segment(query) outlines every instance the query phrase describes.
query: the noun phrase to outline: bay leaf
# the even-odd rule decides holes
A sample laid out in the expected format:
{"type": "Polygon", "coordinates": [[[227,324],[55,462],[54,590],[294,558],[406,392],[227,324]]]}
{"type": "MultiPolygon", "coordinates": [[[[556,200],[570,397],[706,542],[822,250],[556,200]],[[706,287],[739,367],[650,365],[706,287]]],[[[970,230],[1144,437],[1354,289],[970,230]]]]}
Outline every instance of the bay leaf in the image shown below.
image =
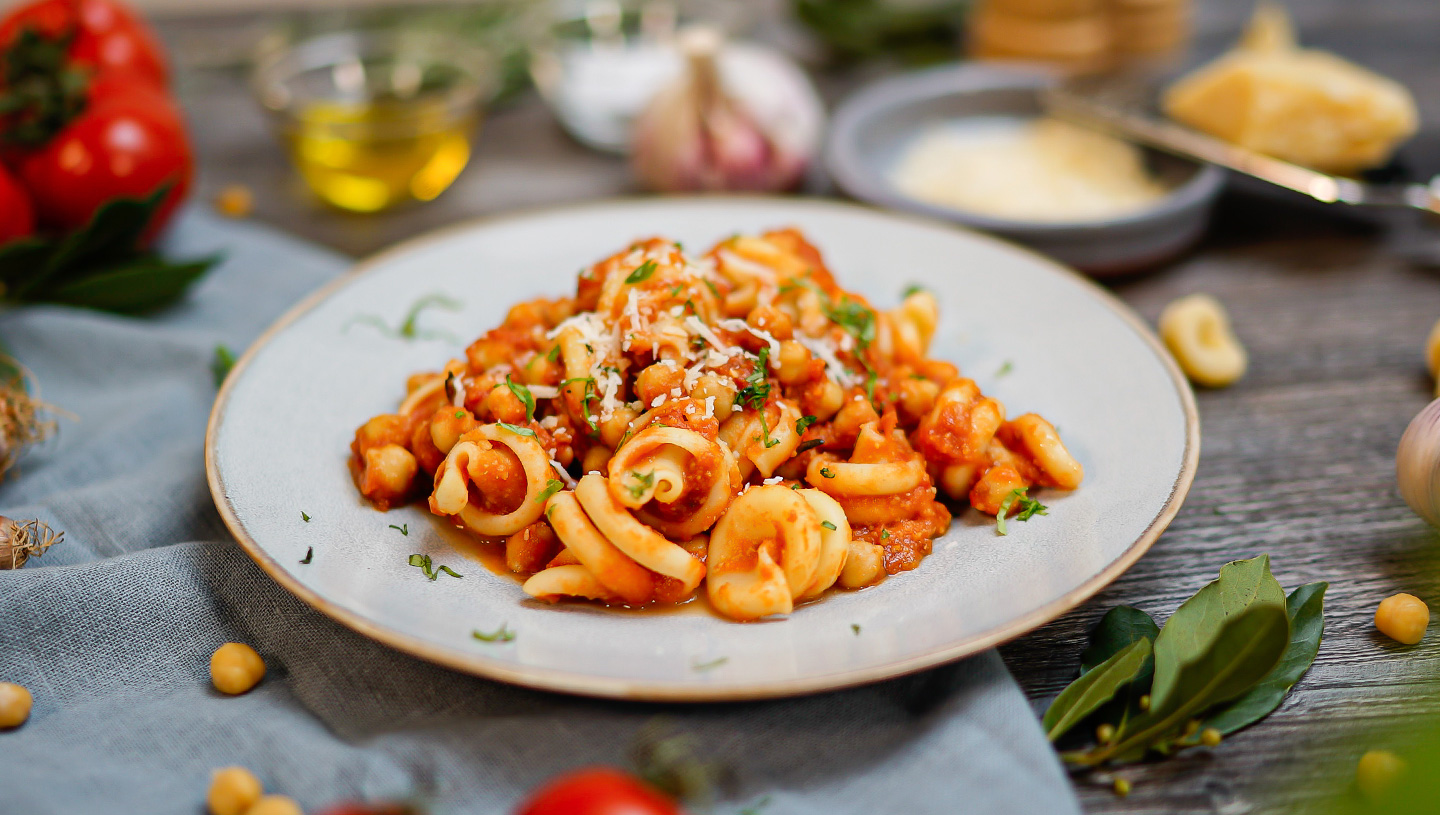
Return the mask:
{"type": "Polygon", "coordinates": [[[146,312],[168,304],[178,298],[189,285],[205,273],[216,260],[212,258],[186,263],[170,263],[155,255],[145,255],[128,262],[39,293],[35,300],[130,314],[146,312]]]}
{"type": "Polygon", "coordinates": [[[1113,698],[1123,688],[1129,685],[1151,657],[1151,641],[1143,636],[1124,647],[1102,663],[1079,677],[1061,692],[1046,711],[1042,723],[1049,739],[1055,740],[1113,698]]]}
{"type": "Polygon", "coordinates": [[[1128,606],[1117,606],[1106,613],[1097,624],[1090,637],[1090,644],[1081,655],[1080,673],[1083,675],[1105,661],[1136,640],[1143,638],[1154,641],[1159,632],[1159,628],[1149,614],[1139,609],[1128,606]]]}
{"type": "MultiPolygon", "coordinates": [[[[1284,604],[1259,598],[1238,613],[1226,617],[1204,651],[1174,668],[1167,704],[1160,708],[1153,701],[1149,711],[1129,721],[1113,742],[1080,754],[1067,754],[1066,759],[1074,763],[1091,766],[1109,761],[1136,760],[1148,749],[1167,749],[1186,723],[1214,706],[1243,694],[1272,671],[1286,651],[1289,640],[1289,623],[1284,604]]],[[[1156,682],[1160,679],[1160,660],[1156,659],[1156,682]]]]}
{"type": "MultiPolygon", "coordinates": [[[[1154,643],[1154,682],[1150,693],[1152,712],[1161,715],[1185,702],[1177,689],[1185,667],[1204,658],[1214,660],[1213,651],[1219,636],[1232,619],[1257,606],[1268,606],[1281,618],[1284,638],[1288,643],[1288,619],[1285,615],[1285,594],[1270,572],[1268,556],[1262,555],[1255,558],[1233,562],[1222,567],[1218,578],[1208,584],[1178,608],[1165,623],[1154,643]]],[[[1209,704],[1215,704],[1231,697],[1214,698],[1209,704]]],[[[1283,644],[1270,668],[1284,650],[1283,644]]],[[[1249,688],[1238,688],[1232,696],[1249,688]]],[[[1259,680],[1258,675],[1249,684],[1259,680]]]]}
{"type": "Polygon", "coordinates": [[[1303,676],[1315,659],[1323,636],[1323,597],[1329,583],[1318,582],[1299,586],[1286,598],[1286,609],[1290,624],[1290,640],[1282,659],[1269,674],[1245,694],[1209,716],[1203,726],[1216,728],[1223,734],[1232,733],[1258,721],[1276,709],[1294,684],[1303,676]]]}

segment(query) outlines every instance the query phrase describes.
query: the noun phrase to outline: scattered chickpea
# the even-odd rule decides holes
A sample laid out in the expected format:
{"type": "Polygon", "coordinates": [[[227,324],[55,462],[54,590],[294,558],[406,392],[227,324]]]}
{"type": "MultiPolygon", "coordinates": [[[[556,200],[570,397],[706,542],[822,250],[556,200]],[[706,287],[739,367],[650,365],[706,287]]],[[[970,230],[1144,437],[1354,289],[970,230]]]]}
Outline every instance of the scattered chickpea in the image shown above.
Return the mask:
{"type": "Polygon", "coordinates": [[[1096,732],[1096,737],[1099,742],[1103,744],[1108,743],[1115,737],[1115,727],[1108,723],[1098,725],[1096,732]]]}
{"type": "Polygon", "coordinates": [[[245,815],[260,799],[263,793],[261,782],[247,769],[239,766],[231,766],[214,771],[206,799],[208,811],[212,815],[245,815]]]}
{"type": "Polygon", "coordinates": [[[1210,728],[1206,728],[1200,732],[1200,741],[1204,746],[1211,747],[1218,746],[1222,740],[1222,733],[1216,728],[1210,728]]]}
{"type": "Polygon", "coordinates": [[[1422,639],[1429,622],[1429,609],[1424,602],[1410,594],[1400,593],[1384,599],[1379,605],[1375,614],[1375,626],[1387,636],[1406,645],[1414,645],[1422,639]]]}
{"type": "Polygon", "coordinates": [[[213,653],[211,660],[211,680],[218,691],[233,695],[243,694],[253,688],[265,675],[265,664],[259,655],[248,645],[233,642],[224,644],[213,653]]]}
{"type": "Polygon", "coordinates": [[[29,717],[33,702],[30,692],[24,687],[18,684],[6,682],[0,682],[0,730],[15,728],[23,724],[29,717]]]}
{"type": "Polygon", "coordinates": [[[1124,778],[1115,778],[1113,785],[1114,794],[1119,797],[1124,797],[1128,796],[1132,789],[1132,785],[1130,781],[1124,778]]]}
{"type": "Polygon", "coordinates": [[[1371,750],[1363,755],[1358,762],[1356,774],[1356,783],[1363,795],[1372,800],[1383,797],[1395,784],[1406,770],[1406,763],[1392,752],[1383,750],[1371,750]]]}
{"type": "Polygon", "coordinates": [[[261,798],[246,811],[244,815],[303,815],[303,811],[295,800],[287,796],[275,795],[268,795],[261,798]]]}
{"type": "Polygon", "coordinates": [[[216,196],[214,205],[217,211],[224,216],[237,219],[249,216],[253,210],[253,194],[249,188],[241,184],[233,184],[225,187],[216,196]]]}

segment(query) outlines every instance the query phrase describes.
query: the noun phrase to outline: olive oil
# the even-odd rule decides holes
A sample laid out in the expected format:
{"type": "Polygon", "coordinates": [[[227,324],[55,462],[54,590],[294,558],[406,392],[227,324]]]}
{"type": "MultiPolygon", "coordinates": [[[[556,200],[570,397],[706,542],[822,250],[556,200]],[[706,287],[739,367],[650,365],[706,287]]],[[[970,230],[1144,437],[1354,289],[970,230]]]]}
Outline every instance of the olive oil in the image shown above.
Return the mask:
{"type": "Polygon", "coordinates": [[[385,98],[362,102],[315,101],[300,109],[286,136],[296,166],[309,187],[324,200],[340,208],[358,212],[374,212],[410,201],[430,201],[448,188],[470,160],[472,134],[478,127],[478,115],[472,112],[458,112],[441,97],[403,99],[385,98]]]}

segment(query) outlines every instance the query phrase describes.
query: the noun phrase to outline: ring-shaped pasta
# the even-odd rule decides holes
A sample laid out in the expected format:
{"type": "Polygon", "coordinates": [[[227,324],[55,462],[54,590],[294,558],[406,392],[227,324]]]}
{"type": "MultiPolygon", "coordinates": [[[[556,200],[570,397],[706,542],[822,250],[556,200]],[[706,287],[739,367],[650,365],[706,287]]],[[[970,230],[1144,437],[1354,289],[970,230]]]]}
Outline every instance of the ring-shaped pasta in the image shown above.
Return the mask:
{"type": "Polygon", "coordinates": [[[836,582],[845,566],[852,539],[852,531],[844,510],[837,501],[819,490],[811,489],[794,491],[804,499],[820,520],[820,536],[821,546],[815,574],[808,588],[797,597],[796,601],[808,600],[819,596],[836,582]]]}
{"type": "Polygon", "coordinates": [[[685,594],[693,592],[706,575],[706,567],[678,545],[668,540],[655,530],[637,520],[611,496],[604,477],[596,473],[591,473],[580,479],[574,492],[590,521],[613,545],[640,565],[654,572],[678,580],[685,594]]]}
{"type": "Polygon", "coordinates": [[[531,596],[547,602],[556,602],[565,597],[580,597],[604,602],[616,599],[603,583],[583,565],[573,564],[549,567],[531,576],[522,586],[522,590],[531,596]]]}
{"type": "Polygon", "coordinates": [[[654,574],[631,559],[607,539],[590,521],[572,492],[564,491],[551,497],[545,507],[549,523],[565,546],[610,592],[629,604],[638,605],[649,602],[654,596],[654,574]]]}
{"type": "Polygon", "coordinates": [[[518,507],[505,515],[493,514],[469,502],[469,487],[474,474],[470,472],[471,460],[481,449],[473,438],[460,441],[450,450],[436,475],[436,485],[431,497],[431,510],[437,514],[457,516],[470,530],[484,536],[506,536],[515,533],[539,519],[545,506],[535,500],[553,476],[553,467],[547,454],[535,438],[508,431],[494,424],[478,426],[466,436],[476,435],[488,441],[505,446],[515,455],[525,473],[527,490],[518,507]]]}
{"type": "Polygon", "coordinates": [[[808,502],[795,491],[779,485],[751,487],[737,498],[712,531],[707,558],[709,571],[706,583],[708,598],[718,611],[736,620],[752,620],[793,611],[794,600],[813,583],[821,552],[820,521],[808,502]]]}
{"type": "Polygon", "coordinates": [[[685,539],[700,534],[714,524],[726,510],[741,485],[740,469],[728,448],[693,431],[674,427],[650,426],[636,434],[613,455],[608,464],[608,487],[617,504],[639,511],[640,520],[672,539],[685,539]],[[653,500],[669,507],[646,507],[653,500]],[[684,510],[677,517],[669,508],[684,510]]]}
{"type": "Polygon", "coordinates": [[[806,471],[806,482],[832,496],[859,496],[892,495],[907,492],[920,484],[926,475],[924,461],[917,457],[901,461],[870,463],[841,462],[831,454],[821,454],[812,459],[806,471]]]}

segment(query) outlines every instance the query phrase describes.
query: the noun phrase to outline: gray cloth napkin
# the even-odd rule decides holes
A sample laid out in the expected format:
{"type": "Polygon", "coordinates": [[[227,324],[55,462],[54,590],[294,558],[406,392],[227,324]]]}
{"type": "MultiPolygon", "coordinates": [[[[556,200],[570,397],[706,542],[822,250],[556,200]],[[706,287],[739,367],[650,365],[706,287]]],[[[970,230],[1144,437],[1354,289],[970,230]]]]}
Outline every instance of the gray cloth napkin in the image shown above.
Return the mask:
{"type": "Polygon", "coordinates": [[[0,512],[16,519],[38,518],[67,533],[65,542],[17,572],[0,572],[0,680],[23,683],[36,698],[30,722],[0,734],[0,815],[59,813],[199,813],[211,769],[237,763],[251,768],[271,791],[292,795],[310,812],[341,799],[429,795],[436,813],[507,813],[525,792],[554,774],[586,764],[624,762],[635,733],[661,719],[668,732],[693,735],[700,756],[732,767],[737,785],[714,811],[732,814],[769,796],[762,813],[1079,813],[1070,786],[1022,694],[994,652],[921,674],[857,689],[775,702],[697,706],[616,703],[528,691],[434,667],[353,633],[304,605],[267,578],[230,539],[212,506],[203,469],[204,428],[215,389],[210,368],[218,342],[240,350],[293,301],[346,268],[346,259],[254,225],[227,222],[190,210],[172,232],[168,250],[187,257],[222,250],[228,257],[180,305],[144,320],[60,308],[29,307],[0,314],[0,338],[37,375],[46,400],[70,412],[57,439],[32,452],[0,490],[0,512]],[[256,691],[227,698],[209,686],[208,657],[224,641],[249,642],[267,660],[268,675],[256,691]]]}

